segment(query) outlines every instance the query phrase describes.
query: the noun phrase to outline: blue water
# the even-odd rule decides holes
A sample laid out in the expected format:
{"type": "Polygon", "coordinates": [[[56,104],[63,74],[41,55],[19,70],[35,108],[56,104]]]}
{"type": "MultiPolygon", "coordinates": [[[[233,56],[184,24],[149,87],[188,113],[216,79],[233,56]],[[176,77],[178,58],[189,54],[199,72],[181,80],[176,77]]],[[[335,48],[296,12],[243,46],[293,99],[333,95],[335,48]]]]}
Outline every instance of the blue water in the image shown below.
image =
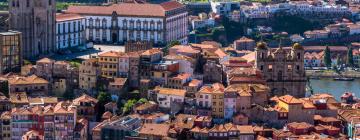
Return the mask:
{"type": "Polygon", "coordinates": [[[331,94],[339,101],[341,95],[345,92],[350,92],[354,93],[356,97],[360,98],[360,79],[356,79],[353,81],[334,81],[334,80],[329,78],[325,78],[325,79],[316,80],[314,79],[310,80],[312,86],[314,90],[314,93],[329,93],[331,94]]]}

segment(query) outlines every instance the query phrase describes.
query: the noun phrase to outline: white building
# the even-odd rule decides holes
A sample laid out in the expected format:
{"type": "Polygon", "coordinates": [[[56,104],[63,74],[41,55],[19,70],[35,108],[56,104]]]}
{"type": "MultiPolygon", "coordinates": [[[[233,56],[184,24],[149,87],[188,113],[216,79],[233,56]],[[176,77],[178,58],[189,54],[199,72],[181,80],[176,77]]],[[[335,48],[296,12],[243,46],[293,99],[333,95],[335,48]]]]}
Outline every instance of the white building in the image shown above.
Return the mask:
{"type": "Polygon", "coordinates": [[[350,10],[347,7],[339,5],[331,5],[324,3],[325,4],[312,5],[311,3],[304,1],[293,1],[289,3],[289,7],[292,13],[299,14],[303,16],[307,16],[310,17],[314,16],[318,16],[318,18],[325,17],[340,17],[344,16],[349,15],[351,14],[350,10]]]}
{"type": "Polygon", "coordinates": [[[129,72],[129,57],[125,52],[123,55],[122,53],[119,57],[118,62],[119,64],[118,68],[119,76],[122,77],[126,77],[127,79],[129,72]]]}
{"type": "Polygon", "coordinates": [[[217,14],[222,16],[226,16],[229,17],[231,15],[232,11],[236,10],[240,10],[240,2],[230,1],[210,1],[212,12],[216,13],[217,14]]]}
{"type": "Polygon", "coordinates": [[[193,75],[195,67],[195,63],[196,63],[194,59],[190,57],[183,55],[179,54],[175,54],[173,55],[168,55],[163,58],[166,60],[173,61],[177,61],[179,64],[179,73],[187,73],[193,75]]]}
{"type": "Polygon", "coordinates": [[[144,41],[152,41],[155,43],[168,43],[172,41],[177,40],[184,44],[187,44],[188,26],[188,13],[185,6],[175,1],[172,1],[159,4],[147,4],[125,3],[115,4],[108,6],[70,6],[66,12],[67,13],[76,13],[86,17],[86,39],[92,41],[104,43],[104,42],[119,43],[123,43],[129,40],[144,41]]]}
{"type": "Polygon", "coordinates": [[[266,19],[272,16],[272,14],[278,10],[279,10],[279,6],[277,5],[267,5],[265,6],[260,3],[253,3],[253,5],[249,6],[243,6],[241,7],[242,11],[241,11],[245,18],[250,19],[266,19]]]}
{"type": "Polygon", "coordinates": [[[304,32],[304,35],[306,39],[314,40],[317,39],[325,39],[329,37],[329,31],[323,30],[314,30],[312,31],[308,31],[304,32]]]}
{"type": "Polygon", "coordinates": [[[85,44],[85,17],[75,14],[57,14],[56,17],[56,44],[57,50],[72,47],[80,46],[85,44]]]}
{"type": "Polygon", "coordinates": [[[185,93],[186,95],[186,90],[181,89],[177,89],[165,88],[157,87],[153,90],[155,90],[157,94],[157,101],[160,108],[163,108],[170,109],[171,105],[174,104],[182,104],[184,103],[185,93]]]}
{"type": "Polygon", "coordinates": [[[207,27],[214,27],[215,25],[215,20],[212,18],[208,18],[210,19],[195,19],[191,21],[192,29],[195,29],[207,27]]]}

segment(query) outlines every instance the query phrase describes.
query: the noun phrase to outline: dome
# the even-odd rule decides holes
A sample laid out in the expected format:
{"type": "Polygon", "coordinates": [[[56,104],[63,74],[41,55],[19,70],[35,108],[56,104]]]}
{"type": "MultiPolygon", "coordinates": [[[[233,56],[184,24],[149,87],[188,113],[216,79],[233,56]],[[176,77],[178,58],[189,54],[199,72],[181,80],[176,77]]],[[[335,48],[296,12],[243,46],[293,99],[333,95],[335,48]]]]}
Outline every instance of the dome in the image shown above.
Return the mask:
{"type": "Polygon", "coordinates": [[[305,49],[298,43],[296,43],[293,45],[293,49],[297,49],[301,50],[305,49]]]}
{"type": "Polygon", "coordinates": [[[257,43],[256,48],[259,49],[267,49],[267,44],[265,42],[261,41],[262,42],[257,43]]]}

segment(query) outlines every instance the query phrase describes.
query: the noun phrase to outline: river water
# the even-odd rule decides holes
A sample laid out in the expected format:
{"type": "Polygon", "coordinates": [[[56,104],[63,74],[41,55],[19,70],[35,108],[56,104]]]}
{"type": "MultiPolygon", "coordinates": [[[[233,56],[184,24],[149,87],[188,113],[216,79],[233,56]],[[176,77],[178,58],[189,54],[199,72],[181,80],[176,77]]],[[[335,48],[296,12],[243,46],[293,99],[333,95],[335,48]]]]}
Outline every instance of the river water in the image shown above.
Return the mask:
{"type": "Polygon", "coordinates": [[[360,79],[356,79],[353,81],[334,81],[333,79],[329,78],[323,78],[318,80],[316,79],[311,79],[310,82],[314,91],[314,93],[329,93],[333,95],[339,102],[340,100],[340,96],[345,92],[351,92],[355,94],[355,96],[359,98],[360,96],[360,79]]]}

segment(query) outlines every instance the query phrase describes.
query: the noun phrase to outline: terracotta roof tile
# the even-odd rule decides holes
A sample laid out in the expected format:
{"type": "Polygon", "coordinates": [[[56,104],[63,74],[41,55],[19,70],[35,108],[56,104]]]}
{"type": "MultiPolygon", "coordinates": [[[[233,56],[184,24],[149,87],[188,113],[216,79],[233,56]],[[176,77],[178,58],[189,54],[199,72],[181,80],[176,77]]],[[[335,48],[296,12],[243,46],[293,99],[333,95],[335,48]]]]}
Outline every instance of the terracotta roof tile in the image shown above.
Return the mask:
{"type": "Polygon", "coordinates": [[[159,87],[157,87],[154,89],[159,91],[158,95],[159,94],[173,95],[185,97],[186,91],[187,90],[179,89],[165,88],[159,87]]]}
{"type": "Polygon", "coordinates": [[[80,102],[90,102],[97,103],[98,101],[98,100],[86,94],[83,94],[83,95],[73,100],[73,104],[76,105],[80,105],[80,102]]]}
{"type": "Polygon", "coordinates": [[[65,21],[76,20],[80,19],[84,19],[86,18],[78,14],[56,14],[56,21],[58,22],[65,21]]]}
{"type": "Polygon", "coordinates": [[[35,62],[39,63],[37,62],[44,63],[52,63],[55,61],[51,59],[44,57],[46,58],[44,58],[41,59],[35,62]]]}
{"type": "Polygon", "coordinates": [[[182,7],[183,7],[185,6],[180,3],[176,1],[167,1],[169,2],[165,2],[160,4],[165,11],[168,11],[176,9],[182,7]]]}
{"type": "Polygon", "coordinates": [[[159,4],[146,4],[126,3],[115,4],[108,6],[69,6],[66,12],[67,13],[74,13],[84,15],[112,15],[113,12],[115,12],[119,15],[126,16],[137,16],[158,17],[165,17],[165,11],[176,9],[182,7],[183,7],[183,5],[177,2],[165,2],[167,3],[159,4]]]}
{"type": "Polygon", "coordinates": [[[168,124],[154,124],[146,123],[140,128],[139,133],[141,135],[152,135],[157,136],[166,137],[168,133],[168,131],[170,127],[168,124]]]}
{"type": "Polygon", "coordinates": [[[302,102],[298,99],[290,95],[285,95],[280,97],[279,96],[279,100],[280,100],[288,104],[301,104],[302,102]]]}
{"type": "Polygon", "coordinates": [[[42,78],[35,75],[30,75],[32,76],[22,77],[24,76],[19,76],[13,77],[8,79],[10,85],[20,85],[35,84],[48,84],[48,81],[42,78]]]}
{"type": "Polygon", "coordinates": [[[19,92],[15,93],[11,93],[10,95],[10,99],[11,103],[16,104],[28,104],[29,102],[27,95],[25,92],[19,92]]]}
{"type": "Polygon", "coordinates": [[[312,125],[305,122],[299,122],[301,123],[297,122],[291,122],[293,123],[289,123],[286,125],[290,128],[299,129],[308,129],[314,126],[312,126],[312,125]]]}

